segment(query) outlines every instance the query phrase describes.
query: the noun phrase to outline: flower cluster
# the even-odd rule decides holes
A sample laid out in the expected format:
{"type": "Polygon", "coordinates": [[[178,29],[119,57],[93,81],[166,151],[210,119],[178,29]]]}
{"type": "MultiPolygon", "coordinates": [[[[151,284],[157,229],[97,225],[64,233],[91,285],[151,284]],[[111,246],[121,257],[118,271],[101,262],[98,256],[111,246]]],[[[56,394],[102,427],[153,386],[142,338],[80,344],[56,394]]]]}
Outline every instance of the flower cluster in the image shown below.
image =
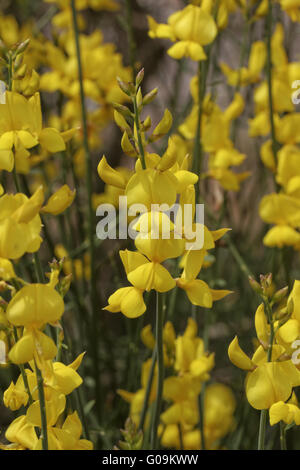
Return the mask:
{"type": "Polygon", "coordinates": [[[257,309],[255,315],[255,327],[257,338],[257,343],[255,351],[251,358],[242,350],[236,336],[231,342],[228,349],[228,354],[232,363],[247,372],[245,383],[246,397],[251,406],[259,410],[269,410],[270,424],[274,425],[280,421],[290,425],[293,421],[299,425],[299,410],[296,396],[293,392],[294,388],[300,386],[300,374],[297,355],[294,342],[300,338],[299,309],[300,282],[296,280],[290,295],[286,299],[287,287],[272,294],[270,290],[270,276],[261,279],[261,285],[252,280],[251,282],[256,292],[260,294],[263,300],[257,309]]]}
{"type": "Polygon", "coordinates": [[[46,188],[40,185],[31,195],[25,175],[30,172],[34,158],[30,151],[46,151],[54,154],[63,151],[73,135],[73,131],[59,132],[55,127],[43,127],[41,105],[39,92],[28,93],[28,86],[21,86],[29,77],[18,74],[24,59],[28,41],[10,48],[2,46],[3,61],[6,65],[8,81],[0,106],[1,115],[0,132],[0,170],[8,176],[12,174],[15,187],[14,194],[1,185],[0,206],[0,272],[1,288],[0,327],[1,365],[18,367],[20,374],[16,381],[12,381],[3,396],[4,405],[13,411],[20,410],[18,417],[11,422],[4,435],[9,444],[1,443],[1,449],[16,450],[22,449],[81,450],[93,448],[93,443],[86,439],[81,439],[82,427],[78,412],[67,404],[67,397],[84,382],[76,371],[83,360],[84,352],[68,365],[64,364],[66,357],[62,350],[66,348],[61,320],[65,309],[64,298],[70,287],[70,276],[60,277],[62,265],[55,260],[50,264],[49,283],[45,282],[39,254],[42,242],[42,218],[48,215],[59,216],[72,204],[76,194],[66,183],[53,192],[47,188],[47,199],[45,203],[46,188]],[[34,280],[31,268],[25,261],[28,254],[32,254],[36,272],[34,280]],[[25,269],[30,271],[31,282],[26,281],[23,275],[25,269]],[[18,80],[18,91],[14,91],[18,80]]]}
{"type": "MultiPolygon", "coordinates": [[[[151,120],[148,116],[142,123],[140,113],[149,100],[148,95],[142,97],[140,85],[143,74],[143,70],[137,75],[136,86],[120,82],[121,87],[133,98],[134,114],[125,106],[116,111],[116,120],[123,131],[122,148],[128,155],[136,157],[135,170],[128,180],[122,172],[112,168],[104,155],[98,166],[99,177],[108,185],[120,189],[127,198],[127,205],[133,207],[138,204],[137,210],[133,215],[139,215],[131,224],[137,233],[134,244],[138,251],[120,250],[120,256],[131,286],[121,288],[109,297],[106,309],[112,312],[121,312],[132,319],[143,314],[146,309],[142,293],[154,290],[160,293],[168,292],[176,286],[184,290],[193,305],[211,308],[214,301],[226,296],[230,291],[212,289],[203,281],[198,278],[207,251],[214,248],[215,242],[226,233],[228,228],[210,232],[206,226],[194,220],[196,210],[194,185],[198,180],[198,176],[188,170],[188,157],[178,160],[174,147],[174,143],[170,137],[168,147],[162,157],[155,153],[148,153],[147,145],[158,140],[169,132],[173,118],[167,109],[161,121],[148,136],[147,132],[151,125],[151,120]],[[165,265],[169,259],[183,257],[181,264],[183,270],[180,277],[174,279],[165,265]],[[178,197],[181,210],[181,218],[176,214],[173,221],[167,211],[171,211],[178,197]],[[185,216],[189,209],[192,218],[185,216]],[[204,237],[196,237],[201,230],[204,237]],[[134,117],[133,129],[129,126],[134,117]]],[[[155,89],[149,95],[155,96],[155,89]]]]}
{"type": "MultiPolygon", "coordinates": [[[[201,391],[205,384],[203,413],[204,419],[203,426],[205,449],[216,449],[221,441],[235,426],[234,415],[236,404],[234,396],[230,388],[223,384],[214,382],[206,384],[210,377],[210,373],[214,366],[214,354],[205,352],[203,340],[197,336],[197,323],[189,317],[187,326],[182,336],[176,336],[173,324],[169,321],[165,323],[163,333],[164,355],[164,362],[169,374],[163,383],[163,397],[165,401],[164,411],[160,415],[161,424],[159,430],[162,445],[167,448],[186,449],[201,449],[201,431],[199,427],[200,420],[198,403],[201,391]]],[[[130,416],[135,423],[139,425],[149,379],[152,360],[150,358],[142,365],[141,388],[133,394],[124,390],[118,391],[122,398],[130,403],[130,416]]],[[[141,338],[144,344],[150,349],[155,348],[155,339],[151,330],[151,325],[146,325],[141,332],[141,338]]],[[[157,369],[156,367],[148,399],[148,407],[154,402],[156,397],[157,369]]],[[[147,414],[145,424],[149,423],[149,418],[147,414]]]]}

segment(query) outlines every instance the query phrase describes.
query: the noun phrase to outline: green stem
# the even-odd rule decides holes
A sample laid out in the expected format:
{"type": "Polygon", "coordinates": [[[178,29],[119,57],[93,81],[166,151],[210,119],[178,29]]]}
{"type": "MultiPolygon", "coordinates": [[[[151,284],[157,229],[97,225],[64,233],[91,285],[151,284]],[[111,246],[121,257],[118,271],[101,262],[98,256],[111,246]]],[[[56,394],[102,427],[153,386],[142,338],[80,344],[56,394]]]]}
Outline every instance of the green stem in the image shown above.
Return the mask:
{"type": "Polygon", "coordinates": [[[264,409],[262,411],[261,409],[260,420],[259,430],[258,443],[258,450],[264,450],[265,436],[266,422],[267,414],[268,410],[264,409]]]}
{"type": "Polygon", "coordinates": [[[154,372],[156,363],[156,348],[153,349],[152,360],[148,378],[145,392],[143,405],[138,428],[139,429],[143,430],[147,411],[148,409],[149,399],[151,391],[154,376],[154,372]]]}
{"type": "MultiPolygon", "coordinates": [[[[245,27],[243,30],[243,36],[240,54],[239,68],[238,75],[238,79],[234,90],[234,94],[233,99],[235,95],[235,94],[239,92],[241,87],[242,69],[247,54],[248,56],[249,54],[249,46],[248,48],[249,40],[249,11],[247,10],[245,14],[246,19],[245,23],[245,27]]],[[[236,118],[233,122],[231,132],[231,139],[235,144],[238,123],[239,122],[236,118]]]]}
{"type": "Polygon", "coordinates": [[[12,91],[13,79],[13,59],[11,51],[8,54],[8,91],[12,91]]]}
{"type": "Polygon", "coordinates": [[[183,437],[182,427],[181,423],[178,423],[178,432],[179,436],[180,450],[184,450],[184,446],[183,437]]]}
{"type": "MultiPolygon", "coordinates": [[[[203,153],[203,149],[201,139],[201,133],[202,135],[201,129],[203,109],[203,97],[204,77],[202,73],[203,68],[202,62],[199,62],[198,67],[198,108],[197,123],[196,132],[193,151],[193,172],[200,176],[202,165],[203,153]]],[[[200,194],[199,181],[198,181],[195,188],[196,192],[196,197],[195,199],[197,204],[200,194]]]]}
{"type": "Polygon", "coordinates": [[[44,274],[42,270],[40,259],[37,251],[33,255],[34,264],[36,275],[36,277],[39,283],[43,283],[44,281],[44,274]]]}
{"type": "Polygon", "coordinates": [[[97,343],[99,335],[98,328],[98,317],[99,319],[97,294],[95,270],[95,258],[94,223],[95,222],[92,201],[92,164],[88,138],[87,114],[85,104],[85,99],[83,83],[83,74],[79,36],[79,33],[75,0],[71,0],[71,4],[74,34],[77,58],[78,74],[80,89],[80,95],[83,131],[83,144],[85,152],[86,182],[88,201],[88,231],[91,277],[91,288],[90,295],[92,311],[91,338],[93,353],[93,365],[95,384],[96,400],[96,404],[99,420],[101,417],[101,405],[102,401],[101,396],[101,390],[99,376],[99,360],[98,345],[97,343]]]}
{"type": "MultiPolygon", "coordinates": [[[[199,61],[198,66],[198,108],[197,123],[195,139],[194,143],[193,156],[193,172],[197,174],[200,177],[202,166],[203,155],[202,136],[201,127],[202,123],[203,109],[203,102],[205,95],[206,91],[207,79],[209,68],[211,56],[211,52],[214,42],[214,41],[208,45],[205,52],[206,52],[207,59],[204,61],[199,61]]],[[[195,199],[197,204],[199,202],[200,192],[199,181],[196,186],[196,195],[195,199]]],[[[219,6],[219,1],[217,1],[214,10],[214,19],[216,19],[219,6]]]]}
{"type": "Polygon", "coordinates": [[[234,258],[238,265],[241,271],[249,278],[249,276],[254,277],[251,271],[242,257],[234,243],[228,235],[226,239],[228,246],[229,249],[234,258]]]}
{"type": "Polygon", "coordinates": [[[158,367],[157,388],[155,407],[154,411],[153,424],[151,436],[151,450],[156,450],[158,441],[158,430],[160,414],[162,405],[163,393],[164,371],[164,365],[163,342],[163,322],[164,318],[163,305],[163,299],[162,295],[157,292],[156,295],[156,340],[157,362],[158,367]]]}
{"type": "Polygon", "coordinates": [[[272,92],[272,85],[273,81],[272,72],[272,49],[271,45],[272,25],[272,0],[268,0],[268,8],[266,30],[267,28],[267,75],[268,91],[269,111],[269,115],[271,130],[272,148],[276,164],[277,164],[277,157],[278,143],[276,139],[275,127],[274,120],[274,112],[272,92]]]}
{"type": "MultiPolygon", "coordinates": [[[[274,328],[272,310],[268,298],[263,298],[265,309],[267,314],[268,322],[270,326],[270,335],[268,348],[267,355],[267,362],[272,362],[272,352],[274,337],[274,328]]],[[[265,442],[265,438],[266,422],[268,410],[264,409],[265,410],[261,410],[260,421],[259,431],[258,444],[258,450],[264,450],[265,442]]]]}
{"type": "Polygon", "coordinates": [[[40,438],[42,441],[42,449],[44,450],[48,450],[48,441],[47,424],[46,409],[46,405],[43,384],[43,378],[42,374],[35,361],[35,367],[37,382],[39,401],[41,417],[41,433],[40,438]]]}
{"type": "Polygon", "coordinates": [[[281,420],[280,425],[280,442],[281,450],[287,450],[286,440],[286,436],[285,425],[281,420]]]}
{"type": "Polygon", "coordinates": [[[145,157],[145,153],[141,135],[140,126],[139,112],[137,104],[136,95],[136,93],[132,98],[133,105],[134,109],[134,118],[136,129],[138,144],[139,153],[142,166],[143,169],[146,169],[145,157]]]}

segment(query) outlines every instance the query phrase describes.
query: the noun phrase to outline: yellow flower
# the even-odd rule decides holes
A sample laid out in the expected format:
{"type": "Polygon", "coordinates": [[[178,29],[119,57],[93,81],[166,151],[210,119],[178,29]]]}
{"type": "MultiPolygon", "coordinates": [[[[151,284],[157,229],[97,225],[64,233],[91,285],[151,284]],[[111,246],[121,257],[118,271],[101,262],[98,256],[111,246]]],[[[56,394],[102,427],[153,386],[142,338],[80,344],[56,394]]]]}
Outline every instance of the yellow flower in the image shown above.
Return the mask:
{"type": "Polygon", "coordinates": [[[19,381],[17,381],[16,386],[12,381],[8,388],[4,393],[3,398],[3,402],[5,406],[9,408],[13,411],[18,410],[22,405],[26,406],[28,401],[28,395],[25,391],[24,389],[24,385],[19,381]]]}
{"type": "Polygon", "coordinates": [[[232,292],[225,290],[216,290],[210,289],[208,285],[203,280],[197,279],[197,277],[202,267],[206,250],[190,250],[187,255],[185,262],[185,266],[183,271],[181,277],[177,279],[177,286],[183,289],[186,293],[189,299],[192,304],[208,308],[212,308],[213,301],[221,299],[232,292]]]}
{"type": "MultiPolygon", "coordinates": [[[[249,371],[246,378],[246,395],[249,402],[252,407],[259,410],[268,409],[275,403],[279,401],[286,401],[292,393],[293,387],[300,385],[300,373],[291,360],[278,361],[285,351],[284,347],[279,345],[273,344],[271,361],[267,363],[267,354],[261,345],[256,350],[251,360],[239,346],[236,336],[229,346],[228,351],[229,358],[233,364],[242,369],[249,371]]],[[[261,328],[257,320],[256,326],[260,332],[264,331],[265,327],[261,328]]],[[[263,312],[260,310],[259,315],[263,312]]]]}
{"type": "Polygon", "coordinates": [[[299,22],[300,20],[300,1],[298,0],[279,0],[281,8],[289,15],[292,20],[292,21],[296,21],[299,22]]]}
{"type": "Polygon", "coordinates": [[[245,86],[251,83],[255,83],[259,81],[261,72],[264,66],[266,59],[266,47],[263,41],[259,41],[252,43],[249,58],[248,68],[243,67],[238,70],[232,70],[230,67],[223,63],[220,64],[222,72],[225,74],[229,84],[234,87],[238,85],[245,86]]]}
{"type": "Polygon", "coordinates": [[[269,411],[270,421],[270,425],[272,426],[280,421],[290,424],[294,421],[296,425],[300,425],[300,411],[299,407],[294,404],[286,403],[280,401],[275,403],[271,406],[269,411]]]}
{"type": "Polygon", "coordinates": [[[16,444],[20,447],[13,446],[15,447],[7,446],[3,446],[4,449],[15,448],[17,448],[33,450],[38,441],[38,439],[33,425],[28,421],[26,416],[22,415],[15,419],[9,426],[5,433],[6,439],[12,443],[16,444]]]}
{"type": "Polygon", "coordinates": [[[9,322],[16,326],[20,326],[40,328],[47,323],[55,323],[60,319],[64,311],[64,303],[62,298],[58,292],[53,288],[45,284],[32,284],[24,287],[18,291],[9,303],[6,312],[7,318],[9,322]]]}
{"type": "Polygon", "coordinates": [[[55,324],[59,320],[63,313],[64,309],[64,302],[58,292],[52,286],[41,284],[34,284],[26,286],[19,290],[8,304],[6,312],[7,320],[15,326],[25,326],[23,334],[14,345],[9,353],[9,358],[13,363],[20,364],[28,362],[35,358],[39,367],[42,368],[41,361],[52,359],[56,355],[57,349],[55,344],[52,339],[39,330],[47,323],[55,324]]]}
{"type": "Polygon", "coordinates": [[[146,306],[143,299],[143,290],[132,286],[128,287],[121,288],[114,292],[108,299],[108,306],[103,309],[111,312],[121,312],[129,318],[135,318],[141,316],[146,310],[146,306]]]}
{"type": "Polygon", "coordinates": [[[41,221],[39,213],[44,198],[42,188],[39,187],[32,197],[30,198],[21,193],[14,195],[10,195],[6,194],[0,198],[0,257],[8,259],[16,259],[22,256],[25,252],[29,252],[33,253],[39,249],[42,240],[40,236],[41,226],[41,221]]]}
{"type": "Polygon", "coordinates": [[[75,197],[76,190],[72,190],[65,184],[53,194],[52,194],[47,203],[42,209],[42,212],[47,213],[54,215],[58,215],[65,211],[72,203],[75,197]]]}
{"type": "MultiPolygon", "coordinates": [[[[5,104],[0,104],[1,117],[0,118],[0,169],[4,169],[11,172],[15,164],[18,172],[28,173],[29,167],[28,158],[31,154],[28,150],[39,144],[48,151],[54,153],[66,149],[63,132],[62,134],[54,128],[42,128],[42,119],[40,97],[38,92],[28,99],[16,92],[6,92],[6,97],[5,104]]],[[[69,138],[68,133],[65,138],[69,138]]]]}
{"type": "Polygon", "coordinates": [[[214,40],[217,34],[217,27],[213,18],[210,13],[199,7],[194,5],[189,5],[183,9],[174,13],[168,19],[168,25],[159,25],[150,17],[148,17],[149,25],[150,29],[149,33],[150,37],[165,37],[177,42],[167,52],[172,58],[179,59],[183,57],[189,57],[193,60],[197,61],[206,59],[206,55],[202,46],[209,44],[214,40]]]}

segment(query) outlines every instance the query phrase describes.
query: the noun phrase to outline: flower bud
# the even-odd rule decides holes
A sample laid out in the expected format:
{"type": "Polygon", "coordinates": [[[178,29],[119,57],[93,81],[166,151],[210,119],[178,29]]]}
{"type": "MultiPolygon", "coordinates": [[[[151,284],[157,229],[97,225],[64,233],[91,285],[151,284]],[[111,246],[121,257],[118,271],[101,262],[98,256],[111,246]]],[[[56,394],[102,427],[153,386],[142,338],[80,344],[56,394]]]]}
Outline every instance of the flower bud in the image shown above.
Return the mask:
{"type": "Polygon", "coordinates": [[[18,388],[12,381],[10,385],[8,388],[4,393],[3,398],[4,405],[8,408],[9,408],[13,411],[15,411],[19,409],[23,404],[25,407],[28,401],[28,395],[25,391],[20,388],[18,388]]]}
{"type": "Polygon", "coordinates": [[[18,46],[15,52],[16,56],[17,55],[24,53],[28,46],[30,42],[30,38],[27,39],[20,44],[18,46]]]}
{"type": "Polygon", "coordinates": [[[132,117],[132,114],[130,110],[125,106],[118,103],[113,102],[112,105],[115,110],[126,118],[127,117],[132,117]]]}
{"type": "Polygon", "coordinates": [[[288,286],[285,287],[281,289],[276,292],[275,293],[272,299],[274,303],[280,303],[286,296],[288,292],[288,286]]]}
{"type": "Polygon", "coordinates": [[[155,98],[158,92],[158,88],[156,88],[154,89],[148,93],[143,97],[143,106],[144,106],[152,102],[155,98]]]}
{"type": "Polygon", "coordinates": [[[117,77],[117,81],[120,88],[125,94],[131,97],[135,92],[135,88],[133,84],[131,83],[126,83],[119,77],[117,77]]]}
{"type": "Polygon", "coordinates": [[[254,292],[255,292],[260,295],[262,294],[262,289],[261,285],[252,277],[250,276],[248,277],[249,283],[250,285],[254,292]]]}
{"type": "Polygon", "coordinates": [[[144,68],[142,68],[138,73],[136,77],[136,82],[135,80],[136,86],[136,88],[138,88],[143,80],[144,78],[144,68]]]}

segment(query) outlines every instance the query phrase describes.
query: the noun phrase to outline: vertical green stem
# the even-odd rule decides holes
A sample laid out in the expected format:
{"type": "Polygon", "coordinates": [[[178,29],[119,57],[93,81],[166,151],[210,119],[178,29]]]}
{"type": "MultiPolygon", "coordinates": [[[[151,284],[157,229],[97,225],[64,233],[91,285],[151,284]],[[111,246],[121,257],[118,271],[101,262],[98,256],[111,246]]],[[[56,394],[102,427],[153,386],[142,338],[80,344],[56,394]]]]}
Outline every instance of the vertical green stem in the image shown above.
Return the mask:
{"type": "Polygon", "coordinates": [[[265,440],[265,436],[266,422],[267,414],[268,410],[264,409],[265,410],[261,410],[260,419],[259,431],[258,442],[258,450],[264,450],[265,440]]]}
{"type": "Polygon", "coordinates": [[[37,382],[39,400],[41,417],[41,433],[40,438],[42,441],[42,449],[44,450],[48,450],[48,438],[47,427],[46,406],[43,383],[43,378],[42,374],[35,361],[35,367],[37,382]]]}
{"type": "Polygon", "coordinates": [[[286,440],[286,436],[285,425],[281,420],[280,425],[280,442],[281,450],[287,450],[286,440]]]}
{"type": "Polygon", "coordinates": [[[8,54],[8,91],[12,91],[13,79],[13,60],[11,50],[8,54]]]}
{"type": "Polygon", "coordinates": [[[92,165],[88,139],[88,133],[87,116],[85,104],[85,99],[83,83],[83,75],[79,37],[79,33],[75,0],[71,0],[71,4],[73,24],[73,28],[75,40],[77,59],[79,86],[80,84],[80,94],[83,132],[83,144],[85,152],[86,178],[86,182],[88,201],[88,232],[90,259],[91,279],[91,290],[90,295],[92,311],[91,339],[93,351],[93,366],[95,382],[96,400],[96,405],[99,419],[101,416],[101,390],[99,376],[99,358],[97,341],[99,336],[98,327],[98,311],[97,296],[96,281],[95,258],[94,225],[94,215],[92,203],[92,165]]]}
{"type": "Polygon", "coordinates": [[[163,322],[164,318],[163,305],[163,298],[161,294],[157,292],[156,305],[156,340],[157,362],[158,366],[157,389],[156,400],[155,405],[152,430],[151,437],[151,450],[157,449],[158,441],[158,430],[160,414],[162,405],[163,393],[164,371],[164,365],[163,342],[163,322]]]}
{"type": "Polygon", "coordinates": [[[277,164],[277,157],[278,143],[276,139],[275,127],[274,120],[274,112],[272,90],[272,85],[273,81],[272,74],[272,49],[271,45],[272,25],[272,0],[268,0],[268,8],[266,30],[267,28],[267,74],[268,90],[269,112],[270,125],[271,129],[272,148],[276,164],[277,164]]]}
{"type": "MultiPolygon", "coordinates": [[[[267,315],[269,326],[270,324],[270,335],[268,348],[267,355],[267,362],[272,362],[272,353],[274,337],[274,327],[271,307],[269,302],[267,298],[264,298],[264,304],[267,315]]],[[[259,432],[258,443],[258,450],[264,450],[265,442],[265,436],[266,422],[268,410],[266,409],[261,411],[260,420],[259,432]]]]}
{"type": "Polygon", "coordinates": [[[44,281],[44,276],[41,265],[40,259],[37,251],[33,255],[34,264],[35,268],[36,276],[39,283],[43,283],[44,281]]]}
{"type": "Polygon", "coordinates": [[[139,153],[142,166],[143,169],[146,169],[145,157],[145,153],[141,135],[140,125],[139,112],[137,104],[136,96],[135,94],[132,98],[134,110],[134,117],[136,129],[138,144],[139,153]]]}
{"type": "MultiPolygon", "coordinates": [[[[200,177],[202,167],[203,153],[203,149],[201,140],[202,138],[202,132],[201,125],[202,127],[203,105],[203,101],[205,94],[205,89],[206,77],[208,69],[208,64],[206,63],[199,62],[198,69],[198,108],[197,123],[196,132],[193,151],[193,166],[192,170],[200,177]]],[[[196,196],[195,198],[197,204],[200,194],[199,181],[196,186],[196,196]]]]}
{"type": "MultiPolygon", "coordinates": [[[[204,61],[199,61],[198,68],[198,108],[197,123],[195,139],[194,143],[193,156],[193,172],[197,174],[200,177],[202,166],[203,155],[202,136],[201,127],[202,123],[203,109],[203,102],[205,95],[206,91],[207,79],[209,68],[211,56],[211,52],[214,42],[214,40],[206,49],[206,53],[207,59],[204,61]]],[[[199,181],[196,186],[196,203],[198,203],[200,194],[199,181]]],[[[219,1],[217,1],[214,10],[214,19],[216,19],[218,11],[219,5],[219,1]]]]}
{"type": "Polygon", "coordinates": [[[149,399],[153,381],[156,362],[156,348],[153,349],[152,360],[148,378],[145,392],[143,405],[141,414],[138,428],[142,430],[143,430],[147,411],[148,409],[149,399]]]}

